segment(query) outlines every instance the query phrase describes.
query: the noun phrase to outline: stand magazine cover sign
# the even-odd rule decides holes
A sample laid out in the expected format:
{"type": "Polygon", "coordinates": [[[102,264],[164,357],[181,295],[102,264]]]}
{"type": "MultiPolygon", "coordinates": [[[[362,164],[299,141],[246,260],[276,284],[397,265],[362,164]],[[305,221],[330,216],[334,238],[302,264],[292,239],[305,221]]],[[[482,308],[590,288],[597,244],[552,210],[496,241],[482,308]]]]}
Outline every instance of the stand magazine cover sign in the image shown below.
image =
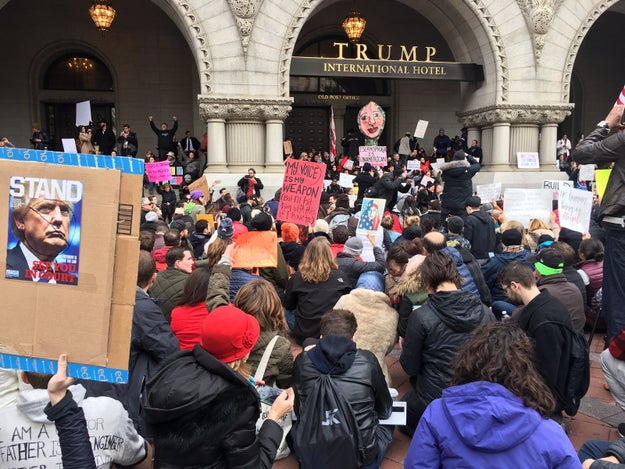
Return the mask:
{"type": "Polygon", "coordinates": [[[68,285],[77,285],[79,276],[80,229],[83,192],[83,185],[82,181],[19,176],[11,176],[9,182],[9,212],[5,278],[33,282],[68,285]]]}

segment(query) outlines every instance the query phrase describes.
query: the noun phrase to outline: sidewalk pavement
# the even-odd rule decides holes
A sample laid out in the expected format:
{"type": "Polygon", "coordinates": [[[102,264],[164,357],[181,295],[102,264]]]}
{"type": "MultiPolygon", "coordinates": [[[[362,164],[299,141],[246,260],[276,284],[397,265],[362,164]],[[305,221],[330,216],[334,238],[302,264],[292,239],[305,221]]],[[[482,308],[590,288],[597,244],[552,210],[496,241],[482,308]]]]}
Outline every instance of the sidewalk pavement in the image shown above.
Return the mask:
{"type": "MultiPolygon", "coordinates": [[[[604,380],[599,361],[599,355],[603,349],[603,338],[597,333],[591,345],[591,384],[588,392],[582,401],[578,414],[573,417],[565,417],[565,421],[568,428],[568,435],[574,447],[578,450],[585,441],[592,439],[600,439],[613,441],[619,437],[616,427],[619,423],[625,422],[625,413],[616,404],[609,391],[604,389],[604,380]]],[[[403,468],[403,461],[410,444],[410,439],[398,431],[395,431],[392,443],[380,468],[385,469],[396,469],[403,468]]],[[[391,374],[393,385],[398,391],[400,396],[404,395],[410,388],[410,383],[399,362],[400,351],[397,345],[395,349],[386,359],[391,374]]],[[[292,453],[288,458],[275,462],[272,468],[279,469],[297,469],[298,465],[292,453]]],[[[301,348],[293,343],[292,348],[294,356],[301,352],[301,348]]]]}

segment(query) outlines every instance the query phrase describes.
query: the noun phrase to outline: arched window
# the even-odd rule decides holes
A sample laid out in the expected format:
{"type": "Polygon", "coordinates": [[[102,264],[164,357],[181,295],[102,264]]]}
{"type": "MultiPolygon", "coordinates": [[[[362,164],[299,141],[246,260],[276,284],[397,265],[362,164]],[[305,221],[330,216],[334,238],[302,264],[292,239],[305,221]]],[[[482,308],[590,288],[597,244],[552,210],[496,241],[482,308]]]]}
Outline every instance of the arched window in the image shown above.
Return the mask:
{"type": "Polygon", "coordinates": [[[50,90],[74,90],[97,91],[113,91],[113,78],[105,64],[98,59],[88,54],[67,54],[55,60],[49,67],[44,77],[43,88],[50,90]]]}

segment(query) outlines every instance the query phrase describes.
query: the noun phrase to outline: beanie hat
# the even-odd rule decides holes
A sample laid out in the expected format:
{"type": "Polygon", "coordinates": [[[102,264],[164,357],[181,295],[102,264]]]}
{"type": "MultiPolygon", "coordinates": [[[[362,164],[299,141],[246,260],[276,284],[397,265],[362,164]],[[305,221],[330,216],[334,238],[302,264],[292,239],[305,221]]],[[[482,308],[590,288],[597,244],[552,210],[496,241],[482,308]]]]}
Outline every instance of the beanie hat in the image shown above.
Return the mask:
{"type": "Polygon", "coordinates": [[[360,238],[354,236],[354,237],[349,238],[346,242],[344,246],[343,252],[350,255],[359,256],[362,252],[363,248],[363,244],[360,238]]]}
{"type": "Polygon", "coordinates": [[[182,220],[178,219],[171,222],[170,227],[172,229],[176,229],[181,232],[187,228],[186,223],[182,220]]]}
{"type": "Polygon", "coordinates": [[[147,213],[146,212],[145,218],[146,222],[153,222],[158,221],[158,216],[156,213],[156,212],[151,211],[147,213]]]}
{"type": "Polygon", "coordinates": [[[478,209],[481,208],[481,201],[480,197],[474,196],[472,196],[467,199],[465,206],[469,206],[469,207],[478,209]]]}
{"type": "Polygon", "coordinates": [[[349,196],[346,194],[339,194],[335,199],[335,207],[338,208],[342,208],[349,209],[349,196]]]}
{"type": "Polygon", "coordinates": [[[256,231],[270,231],[272,227],[273,223],[273,218],[268,214],[264,212],[260,212],[252,218],[251,227],[256,231]]]}
{"type": "Polygon", "coordinates": [[[198,190],[193,190],[190,194],[190,199],[193,200],[198,200],[202,197],[204,196],[203,192],[198,190]]]}
{"type": "Polygon", "coordinates": [[[322,233],[329,234],[329,228],[328,224],[325,220],[321,219],[317,219],[314,225],[313,229],[313,233],[317,233],[321,232],[322,233]]]}
{"type": "Polygon", "coordinates": [[[219,238],[226,239],[231,239],[234,233],[234,230],[231,218],[224,218],[220,223],[217,232],[219,238]]]}
{"type": "Polygon", "coordinates": [[[535,268],[541,275],[546,276],[558,274],[562,273],[564,266],[564,260],[560,253],[551,247],[540,251],[537,255],[532,258],[535,268]]]}
{"type": "Polygon", "coordinates": [[[554,241],[554,238],[550,235],[546,234],[542,234],[538,239],[537,246],[538,244],[539,249],[540,249],[551,246],[551,245],[554,241]]]}
{"type": "Polygon", "coordinates": [[[281,228],[282,240],[285,242],[293,242],[298,240],[299,234],[299,230],[296,224],[290,223],[282,223],[281,228]]]}
{"type": "Polygon", "coordinates": [[[373,271],[368,271],[370,272],[365,272],[360,275],[357,282],[356,287],[379,292],[385,292],[385,281],[382,273],[373,271]]]}
{"type": "Polygon", "coordinates": [[[464,226],[464,222],[462,218],[458,216],[451,216],[447,221],[448,230],[450,233],[457,234],[461,234],[462,231],[464,226]]]}
{"type": "Polygon", "coordinates": [[[455,161],[459,160],[463,160],[467,157],[466,156],[465,152],[461,150],[457,150],[454,154],[453,159],[455,161]]]}
{"type": "Polygon", "coordinates": [[[522,234],[518,230],[514,229],[506,229],[502,234],[501,239],[501,243],[506,246],[517,246],[522,244],[522,234]]]}
{"type": "Polygon", "coordinates": [[[363,168],[362,167],[363,172],[367,172],[371,171],[372,167],[370,163],[369,162],[365,162],[367,163],[364,163],[363,168]]]}
{"type": "Polygon", "coordinates": [[[229,363],[245,357],[253,348],[257,341],[260,334],[260,327],[258,321],[252,316],[230,304],[221,306],[209,313],[202,323],[201,338],[201,346],[208,352],[223,363],[229,363]]]}
{"type": "Polygon", "coordinates": [[[413,226],[406,227],[402,232],[402,238],[408,241],[411,241],[422,236],[422,231],[421,227],[416,225],[411,225],[413,226]]]}

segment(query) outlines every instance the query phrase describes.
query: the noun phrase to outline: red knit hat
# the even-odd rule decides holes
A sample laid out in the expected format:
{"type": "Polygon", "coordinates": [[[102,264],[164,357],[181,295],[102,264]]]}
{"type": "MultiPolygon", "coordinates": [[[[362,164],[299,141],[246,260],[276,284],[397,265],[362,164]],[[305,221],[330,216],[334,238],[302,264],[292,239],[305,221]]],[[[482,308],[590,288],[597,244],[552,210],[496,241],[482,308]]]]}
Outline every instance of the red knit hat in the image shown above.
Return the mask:
{"type": "Polygon", "coordinates": [[[290,223],[283,223],[281,226],[281,230],[282,240],[285,242],[291,242],[296,241],[299,237],[299,230],[296,224],[290,223]]]}
{"type": "Polygon", "coordinates": [[[260,326],[254,317],[231,305],[217,307],[203,320],[201,335],[201,344],[203,348],[223,363],[229,363],[244,357],[252,350],[260,335],[260,326]]]}

